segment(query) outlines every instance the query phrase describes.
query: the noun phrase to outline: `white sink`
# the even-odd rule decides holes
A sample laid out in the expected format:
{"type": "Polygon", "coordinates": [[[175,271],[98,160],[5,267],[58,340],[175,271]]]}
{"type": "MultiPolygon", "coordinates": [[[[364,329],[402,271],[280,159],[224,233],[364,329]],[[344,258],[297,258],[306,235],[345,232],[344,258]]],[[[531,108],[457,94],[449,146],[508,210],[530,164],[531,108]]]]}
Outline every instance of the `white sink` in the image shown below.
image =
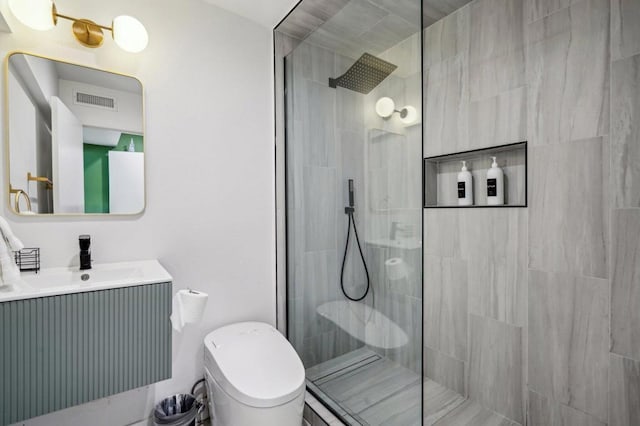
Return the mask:
{"type": "Polygon", "coordinates": [[[172,281],[170,274],[155,260],[142,261],[97,264],[93,264],[92,269],[80,271],[77,267],[42,268],[39,273],[27,272],[21,273],[21,284],[12,288],[0,288],[0,302],[73,293],[139,285],[159,283],[172,281]]]}

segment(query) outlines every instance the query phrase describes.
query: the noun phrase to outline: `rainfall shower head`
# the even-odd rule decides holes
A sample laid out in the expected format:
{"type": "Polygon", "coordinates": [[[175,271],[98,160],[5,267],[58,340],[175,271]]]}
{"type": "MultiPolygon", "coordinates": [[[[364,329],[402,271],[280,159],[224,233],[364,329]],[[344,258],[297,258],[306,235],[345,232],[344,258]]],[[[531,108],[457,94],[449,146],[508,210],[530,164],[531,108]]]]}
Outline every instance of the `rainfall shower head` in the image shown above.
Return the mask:
{"type": "Polygon", "coordinates": [[[397,66],[374,56],[368,53],[364,53],[344,74],[337,78],[329,78],[329,86],[334,89],[338,86],[365,94],[367,94],[372,90],[397,68],[397,66]]]}

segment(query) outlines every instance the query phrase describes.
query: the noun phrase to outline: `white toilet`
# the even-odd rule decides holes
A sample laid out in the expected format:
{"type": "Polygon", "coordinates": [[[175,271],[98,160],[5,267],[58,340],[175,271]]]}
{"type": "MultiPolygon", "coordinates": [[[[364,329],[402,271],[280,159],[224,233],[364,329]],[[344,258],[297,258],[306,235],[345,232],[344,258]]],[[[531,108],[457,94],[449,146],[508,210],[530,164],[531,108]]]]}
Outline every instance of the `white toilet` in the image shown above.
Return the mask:
{"type": "Polygon", "coordinates": [[[289,342],[274,328],[268,324],[259,322],[242,322],[221,327],[205,336],[205,374],[209,393],[210,411],[213,426],[300,426],[304,407],[305,385],[305,372],[302,362],[289,342]]]}

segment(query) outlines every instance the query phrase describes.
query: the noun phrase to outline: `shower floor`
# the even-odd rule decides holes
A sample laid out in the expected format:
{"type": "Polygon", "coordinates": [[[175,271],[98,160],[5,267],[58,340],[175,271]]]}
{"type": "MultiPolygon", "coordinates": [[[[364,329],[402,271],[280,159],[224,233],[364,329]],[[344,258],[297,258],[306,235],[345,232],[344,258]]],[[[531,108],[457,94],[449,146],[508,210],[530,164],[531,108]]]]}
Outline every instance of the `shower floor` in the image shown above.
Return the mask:
{"type": "Polygon", "coordinates": [[[375,426],[379,425],[410,426],[418,424],[415,411],[419,410],[420,387],[423,387],[424,408],[423,417],[425,426],[516,426],[516,424],[453,391],[429,379],[422,380],[418,374],[366,348],[362,348],[312,367],[306,370],[308,386],[318,398],[322,400],[344,419],[346,424],[375,426]]]}

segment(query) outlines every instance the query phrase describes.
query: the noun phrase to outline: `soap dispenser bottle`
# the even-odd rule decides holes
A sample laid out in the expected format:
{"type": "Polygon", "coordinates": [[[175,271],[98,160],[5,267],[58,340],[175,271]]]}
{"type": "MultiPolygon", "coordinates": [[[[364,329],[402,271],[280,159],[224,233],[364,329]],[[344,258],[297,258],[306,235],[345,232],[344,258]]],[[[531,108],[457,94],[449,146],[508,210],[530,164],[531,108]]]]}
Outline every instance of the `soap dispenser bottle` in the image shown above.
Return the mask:
{"type": "Polygon", "coordinates": [[[487,205],[500,205],[504,204],[504,178],[502,169],[498,167],[495,156],[491,157],[493,160],[491,167],[487,172],[487,205]]]}
{"type": "Polygon", "coordinates": [[[473,205],[473,192],[472,175],[468,170],[466,166],[466,161],[462,161],[462,168],[457,177],[458,201],[458,206],[468,206],[473,205]]]}

